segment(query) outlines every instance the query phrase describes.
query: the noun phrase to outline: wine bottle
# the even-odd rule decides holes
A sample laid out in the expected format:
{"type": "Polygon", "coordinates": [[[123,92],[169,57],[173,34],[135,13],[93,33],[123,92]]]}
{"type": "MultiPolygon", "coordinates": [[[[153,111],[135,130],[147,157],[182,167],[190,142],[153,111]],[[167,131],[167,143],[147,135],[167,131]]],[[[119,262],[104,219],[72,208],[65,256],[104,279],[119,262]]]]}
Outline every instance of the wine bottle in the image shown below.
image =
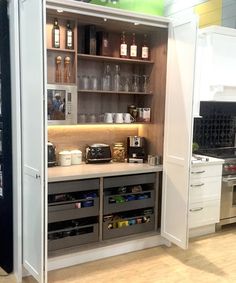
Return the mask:
{"type": "Polygon", "coordinates": [[[130,47],[130,58],[136,59],[137,57],[137,48],[135,36],[135,33],[133,33],[132,36],[132,43],[130,47]]]}
{"type": "Polygon", "coordinates": [[[73,33],[72,29],[70,25],[70,24],[69,20],[67,23],[66,34],[66,49],[73,49],[73,33]]]}
{"type": "Polygon", "coordinates": [[[122,32],[121,38],[120,51],[120,57],[123,58],[127,58],[128,56],[128,50],[126,40],[125,32],[122,32]]]}
{"type": "Polygon", "coordinates": [[[56,48],[60,48],[60,29],[59,27],[57,18],[55,18],[54,21],[54,23],[52,31],[52,47],[56,48]]]}
{"type": "Polygon", "coordinates": [[[147,42],[147,34],[144,34],[143,45],[142,44],[141,55],[141,59],[145,60],[149,60],[149,48],[147,42]]]}

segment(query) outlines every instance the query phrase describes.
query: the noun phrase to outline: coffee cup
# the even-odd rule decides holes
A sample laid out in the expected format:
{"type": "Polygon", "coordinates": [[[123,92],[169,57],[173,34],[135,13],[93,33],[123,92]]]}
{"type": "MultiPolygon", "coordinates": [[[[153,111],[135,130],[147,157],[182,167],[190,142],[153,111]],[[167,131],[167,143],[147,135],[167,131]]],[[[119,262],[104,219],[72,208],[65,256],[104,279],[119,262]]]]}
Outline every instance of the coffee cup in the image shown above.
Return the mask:
{"type": "Polygon", "coordinates": [[[130,113],[124,113],[123,116],[124,123],[131,123],[135,121],[135,120],[131,115],[130,113]]]}
{"type": "Polygon", "coordinates": [[[105,113],[104,116],[104,122],[107,123],[113,123],[113,113],[105,113]]]}
{"type": "Polygon", "coordinates": [[[117,123],[124,123],[123,114],[124,113],[115,113],[114,116],[114,122],[117,123]]]}

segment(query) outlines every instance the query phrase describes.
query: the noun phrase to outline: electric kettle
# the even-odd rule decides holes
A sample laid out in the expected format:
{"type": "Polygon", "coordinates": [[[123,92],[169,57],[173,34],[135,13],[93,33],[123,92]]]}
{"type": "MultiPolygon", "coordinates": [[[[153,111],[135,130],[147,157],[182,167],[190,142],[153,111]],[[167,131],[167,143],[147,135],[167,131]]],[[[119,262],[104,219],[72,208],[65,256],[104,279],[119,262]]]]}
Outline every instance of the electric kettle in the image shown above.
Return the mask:
{"type": "Polygon", "coordinates": [[[50,142],[47,143],[48,147],[48,167],[56,166],[56,148],[54,144],[50,142]]]}

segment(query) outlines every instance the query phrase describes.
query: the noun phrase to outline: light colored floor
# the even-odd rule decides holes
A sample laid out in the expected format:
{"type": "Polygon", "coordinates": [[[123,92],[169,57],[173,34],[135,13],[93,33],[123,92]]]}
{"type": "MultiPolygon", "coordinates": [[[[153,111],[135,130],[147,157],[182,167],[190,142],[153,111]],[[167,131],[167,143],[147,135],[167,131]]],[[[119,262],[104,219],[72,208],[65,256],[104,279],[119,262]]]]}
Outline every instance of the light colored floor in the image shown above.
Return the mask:
{"type": "MultiPolygon", "coordinates": [[[[168,248],[163,246],[123,255],[110,258],[55,271],[49,273],[49,283],[143,283],[213,283],[236,282],[236,227],[226,229],[213,235],[199,238],[191,241],[188,251],[183,250],[174,246],[168,248]]],[[[15,282],[12,276],[7,277],[0,277],[0,283],[11,283],[15,282]]],[[[24,279],[24,283],[36,282],[29,277],[24,279]]]]}

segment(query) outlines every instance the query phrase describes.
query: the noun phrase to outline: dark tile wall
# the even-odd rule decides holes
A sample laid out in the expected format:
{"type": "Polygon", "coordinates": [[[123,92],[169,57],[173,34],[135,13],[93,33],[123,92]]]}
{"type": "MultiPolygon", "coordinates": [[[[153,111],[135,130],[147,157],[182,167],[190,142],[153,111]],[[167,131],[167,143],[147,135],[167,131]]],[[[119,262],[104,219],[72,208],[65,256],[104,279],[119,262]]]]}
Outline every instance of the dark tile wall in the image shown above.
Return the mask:
{"type": "Polygon", "coordinates": [[[203,118],[195,118],[194,123],[194,128],[193,141],[199,144],[200,148],[232,147],[235,143],[236,121],[236,102],[201,102],[200,107],[200,114],[203,118]]]}

